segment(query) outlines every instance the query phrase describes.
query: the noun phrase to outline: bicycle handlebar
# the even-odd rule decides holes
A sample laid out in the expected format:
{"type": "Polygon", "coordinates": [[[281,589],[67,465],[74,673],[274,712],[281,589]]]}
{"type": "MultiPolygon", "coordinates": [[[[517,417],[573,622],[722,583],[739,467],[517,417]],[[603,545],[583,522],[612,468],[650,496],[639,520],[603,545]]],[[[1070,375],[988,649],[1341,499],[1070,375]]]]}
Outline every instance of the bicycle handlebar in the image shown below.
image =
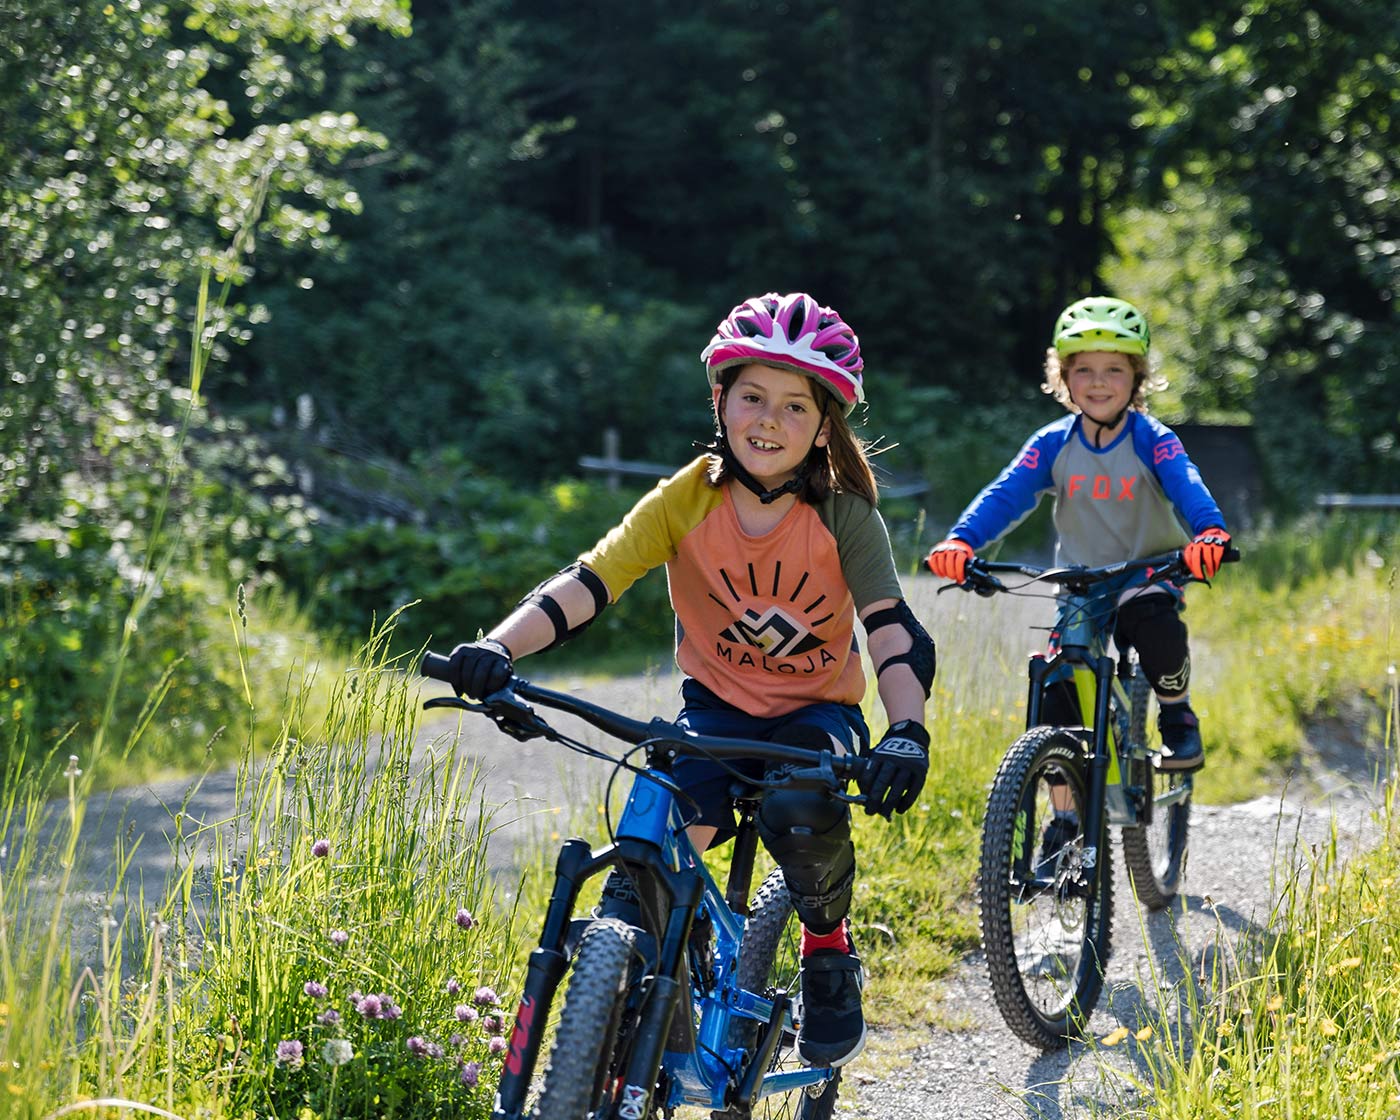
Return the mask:
{"type": "MultiPolygon", "coordinates": [[[[663,743],[678,754],[721,759],[759,758],[765,761],[806,768],[787,775],[789,780],[822,779],[837,787],[840,781],[863,777],[867,763],[865,758],[770,742],[698,734],[657,717],[645,722],[564,693],[545,688],[515,675],[506,686],[475,704],[459,696],[431,698],[426,707],[451,707],[486,715],[515,738],[557,738],[559,734],[530,707],[526,700],[577,716],[612,737],[635,745],[663,743]]],[[[450,683],[449,657],[429,651],[423,656],[420,671],[424,677],[450,683]]]]}
{"type": "MultiPolygon", "coordinates": [[[[1071,590],[1086,590],[1094,585],[1133,571],[1149,571],[1149,584],[1183,578],[1189,581],[1196,581],[1185,564],[1182,550],[1174,550],[1148,557],[1095,567],[1075,565],[1052,567],[1013,562],[1001,562],[974,558],[968,561],[963,588],[985,596],[1009,590],[995,575],[1000,574],[1019,574],[1033,581],[1052,582],[1071,590]]],[[[1242,559],[1238,548],[1230,547],[1224,553],[1223,562],[1232,563],[1242,559]]]]}

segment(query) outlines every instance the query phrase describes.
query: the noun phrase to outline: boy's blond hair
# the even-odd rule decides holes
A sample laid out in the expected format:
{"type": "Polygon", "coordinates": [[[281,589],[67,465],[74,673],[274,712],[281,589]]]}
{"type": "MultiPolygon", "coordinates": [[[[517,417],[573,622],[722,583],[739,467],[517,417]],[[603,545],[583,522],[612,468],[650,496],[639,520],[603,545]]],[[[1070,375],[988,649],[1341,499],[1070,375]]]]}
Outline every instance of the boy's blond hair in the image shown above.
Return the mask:
{"type": "MultiPolygon", "coordinates": [[[[1132,354],[1123,354],[1130,364],[1134,372],[1134,385],[1128,408],[1142,412],[1149,412],[1146,393],[1165,389],[1167,382],[1154,369],[1147,356],[1132,354]]],[[[1060,356],[1052,345],[1047,351],[1044,367],[1045,380],[1040,387],[1043,392],[1052,396],[1071,412],[1077,413],[1081,411],[1072,401],[1064,376],[1060,356]]]]}

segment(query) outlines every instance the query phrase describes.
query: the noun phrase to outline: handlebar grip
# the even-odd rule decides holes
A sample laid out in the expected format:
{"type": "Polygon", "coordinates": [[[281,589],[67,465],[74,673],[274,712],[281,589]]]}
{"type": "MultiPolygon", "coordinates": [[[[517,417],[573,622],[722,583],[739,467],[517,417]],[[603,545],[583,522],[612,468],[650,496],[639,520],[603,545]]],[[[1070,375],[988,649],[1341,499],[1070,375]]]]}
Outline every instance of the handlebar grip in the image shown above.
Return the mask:
{"type": "Polygon", "coordinates": [[[451,684],[450,671],[450,657],[430,651],[426,651],[424,655],[420,667],[420,672],[422,676],[441,681],[451,684]]]}
{"type": "Polygon", "coordinates": [[[1229,546],[1223,554],[1223,562],[1229,563],[1234,562],[1238,562],[1241,558],[1241,553],[1239,549],[1233,546],[1229,546]]]}

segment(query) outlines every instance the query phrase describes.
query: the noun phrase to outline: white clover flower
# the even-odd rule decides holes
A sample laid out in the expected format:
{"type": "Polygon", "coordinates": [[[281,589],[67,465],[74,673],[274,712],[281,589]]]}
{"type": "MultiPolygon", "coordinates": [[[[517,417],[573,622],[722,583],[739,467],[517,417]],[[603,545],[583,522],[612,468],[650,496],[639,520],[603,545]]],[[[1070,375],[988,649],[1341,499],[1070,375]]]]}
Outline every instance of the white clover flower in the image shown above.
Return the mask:
{"type": "Polygon", "coordinates": [[[326,1064],[335,1067],[348,1063],[353,1057],[353,1047],[349,1040],[341,1038],[326,1041],[321,1048],[321,1056],[326,1064]]]}

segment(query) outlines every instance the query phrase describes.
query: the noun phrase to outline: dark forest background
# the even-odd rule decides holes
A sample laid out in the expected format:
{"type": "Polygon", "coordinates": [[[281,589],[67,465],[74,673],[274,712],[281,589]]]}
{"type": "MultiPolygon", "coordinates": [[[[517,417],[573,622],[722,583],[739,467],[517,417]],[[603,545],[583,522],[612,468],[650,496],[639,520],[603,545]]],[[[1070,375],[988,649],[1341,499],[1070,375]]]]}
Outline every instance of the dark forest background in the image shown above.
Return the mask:
{"type": "MultiPolygon", "coordinates": [[[[681,464],[710,426],[698,354],[724,311],[751,293],[805,289],[838,308],[861,335],[871,406],[863,433],[893,447],[878,460],[891,477],[927,487],[887,510],[907,562],[1057,406],[1037,390],[1053,317],[1072,298],[1103,291],[1132,299],[1148,314],[1168,389],[1152,405],[1169,423],[1223,424],[1259,481],[1251,521],[1296,517],[1322,492],[1400,493],[1399,147],[1400,13],[1392,2],[1286,0],[851,4],[800,0],[648,0],[281,3],[0,0],[0,572],[5,594],[0,713],[43,744],[84,704],[85,679],[122,640],[193,705],[215,686],[186,653],[217,641],[206,608],[238,584],[288,591],[325,633],[358,634],[408,601],[401,641],[468,637],[619,517],[644,481],[613,490],[578,467],[614,429],[624,458],[681,464]],[[137,639],[127,621],[131,601],[150,606],[137,639]]],[[[607,620],[600,648],[665,638],[664,586],[654,582],[607,620]]]]}

